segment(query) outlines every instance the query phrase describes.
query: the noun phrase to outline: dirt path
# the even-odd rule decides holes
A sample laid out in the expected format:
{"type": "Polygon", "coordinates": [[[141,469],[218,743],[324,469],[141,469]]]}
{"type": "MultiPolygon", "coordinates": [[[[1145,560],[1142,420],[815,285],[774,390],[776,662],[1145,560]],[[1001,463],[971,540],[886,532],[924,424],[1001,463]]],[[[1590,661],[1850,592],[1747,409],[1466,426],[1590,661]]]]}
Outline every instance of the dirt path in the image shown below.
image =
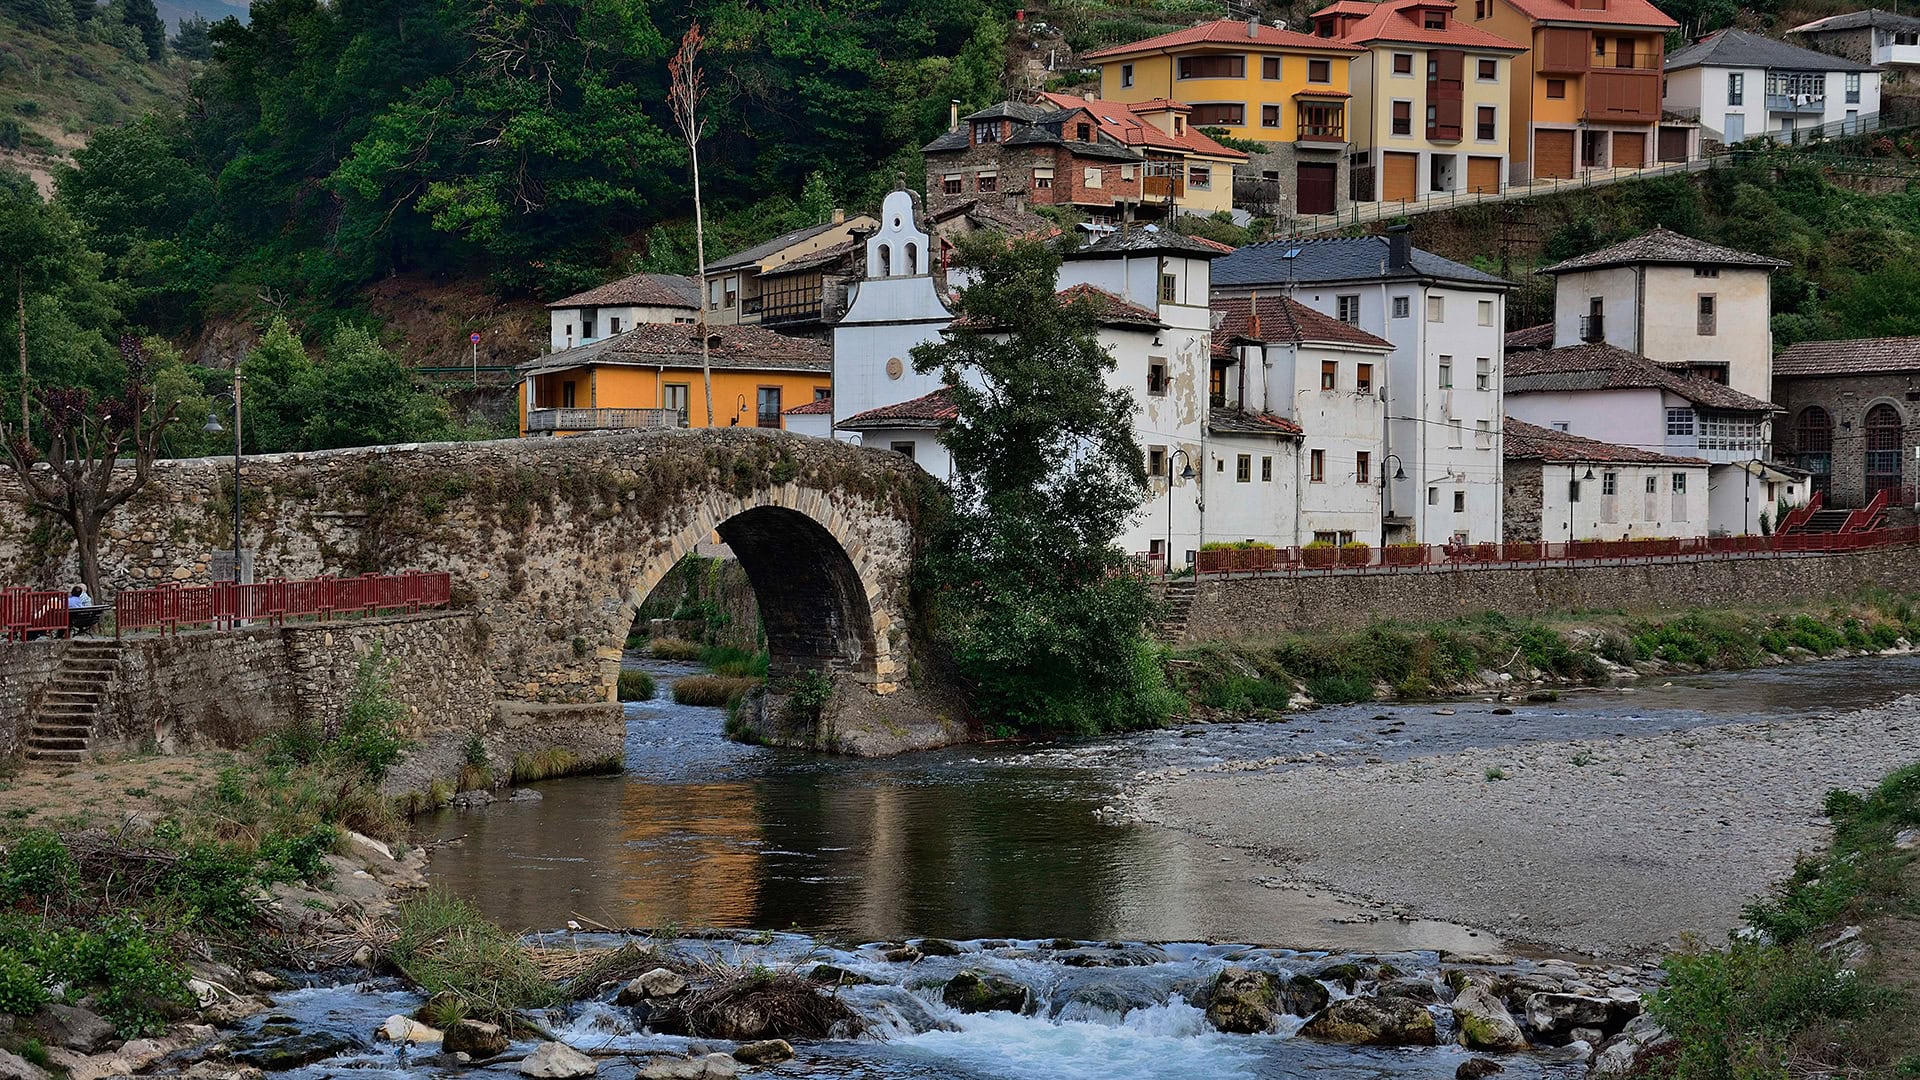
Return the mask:
{"type": "Polygon", "coordinates": [[[148,816],[160,814],[212,782],[219,769],[233,761],[231,754],[217,752],[182,756],[146,756],[84,765],[80,767],[25,765],[0,782],[0,815],[10,821],[50,827],[117,826],[133,814],[148,816]]]}

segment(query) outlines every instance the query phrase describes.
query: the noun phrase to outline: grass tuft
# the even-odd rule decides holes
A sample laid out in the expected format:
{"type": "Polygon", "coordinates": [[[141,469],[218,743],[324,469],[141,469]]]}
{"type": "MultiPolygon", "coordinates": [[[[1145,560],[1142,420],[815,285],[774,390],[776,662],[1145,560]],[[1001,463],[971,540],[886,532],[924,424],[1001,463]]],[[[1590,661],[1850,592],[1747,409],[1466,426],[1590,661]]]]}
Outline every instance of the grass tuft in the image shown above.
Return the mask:
{"type": "Polygon", "coordinates": [[[749,677],[691,676],[675,680],[672,685],[673,699],[683,705],[725,707],[742,698],[760,684],[760,679],[749,677]]]}
{"type": "Polygon", "coordinates": [[[657,659],[673,661],[695,661],[701,659],[703,647],[696,643],[677,638],[658,638],[651,641],[646,648],[649,655],[657,659]]]}
{"type": "Polygon", "coordinates": [[[430,994],[449,994],[464,1002],[472,1017],[496,1023],[511,1023],[516,1010],[554,1006],[564,1001],[562,990],[544,977],[521,942],[484,917],[469,902],[434,889],[404,904],[395,915],[396,938],[389,952],[389,960],[410,981],[430,994]]]}
{"type": "Polygon", "coordinates": [[[618,700],[625,702],[648,701],[654,697],[657,689],[655,680],[649,672],[638,670],[622,670],[618,677],[618,700]]]}

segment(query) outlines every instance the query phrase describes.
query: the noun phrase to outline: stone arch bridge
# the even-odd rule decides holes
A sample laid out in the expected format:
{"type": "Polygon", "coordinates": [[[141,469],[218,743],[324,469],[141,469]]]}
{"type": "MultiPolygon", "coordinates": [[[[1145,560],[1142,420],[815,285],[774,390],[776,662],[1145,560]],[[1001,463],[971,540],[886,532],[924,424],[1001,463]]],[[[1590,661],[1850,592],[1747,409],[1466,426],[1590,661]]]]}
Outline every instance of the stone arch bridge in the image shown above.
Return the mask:
{"type": "MultiPolygon", "coordinates": [[[[253,457],[243,461],[242,504],[246,544],[257,550],[256,577],[302,577],[413,569],[451,572],[456,606],[469,613],[496,695],[505,707],[594,706],[584,712],[615,718],[619,656],[638,606],[678,559],[717,534],[736,553],[755,590],[775,675],[816,669],[834,673],[837,695],[868,711],[904,697],[910,650],[909,579],[931,480],[900,455],[778,432],[720,429],[381,447],[253,457]]],[[[208,581],[210,551],[231,545],[231,458],[159,462],[153,485],[112,518],[100,551],[104,590],[208,581]]],[[[0,511],[0,558],[14,583],[62,582],[75,576],[63,526],[39,526],[14,509],[0,511]]]]}

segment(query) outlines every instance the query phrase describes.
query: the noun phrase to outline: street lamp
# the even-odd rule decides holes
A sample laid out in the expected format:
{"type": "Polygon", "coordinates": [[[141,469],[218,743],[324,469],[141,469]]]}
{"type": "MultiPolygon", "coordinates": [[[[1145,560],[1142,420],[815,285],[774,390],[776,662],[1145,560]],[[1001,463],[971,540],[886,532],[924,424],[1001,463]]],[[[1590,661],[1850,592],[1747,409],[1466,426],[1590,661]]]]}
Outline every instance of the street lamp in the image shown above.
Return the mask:
{"type": "Polygon", "coordinates": [[[1394,465],[1392,481],[1397,482],[1406,480],[1407,476],[1404,470],[1402,461],[1397,454],[1387,453],[1383,459],[1379,482],[1382,490],[1381,521],[1381,538],[1380,543],[1383,553],[1387,545],[1387,523],[1391,508],[1391,492],[1386,468],[1389,462],[1394,465]]]}
{"type": "Polygon", "coordinates": [[[216,395],[202,430],[209,434],[217,434],[225,430],[219,418],[218,402],[229,401],[232,411],[234,444],[233,455],[233,579],[236,584],[243,583],[241,480],[242,450],[241,368],[246,356],[243,352],[233,365],[233,384],[232,391],[216,395]]]}
{"type": "Polygon", "coordinates": [[[1195,473],[1191,466],[1190,455],[1182,448],[1177,448],[1167,457],[1168,497],[1167,520],[1165,547],[1163,554],[1163,575],[1171,575],[1171,565],[1173,522],[1173,504],[1174,462],[1176,458],[1184,459],[1186,463],[1179,474],[1180,479],[1190,481],[1194,479],[1195,473]]]}

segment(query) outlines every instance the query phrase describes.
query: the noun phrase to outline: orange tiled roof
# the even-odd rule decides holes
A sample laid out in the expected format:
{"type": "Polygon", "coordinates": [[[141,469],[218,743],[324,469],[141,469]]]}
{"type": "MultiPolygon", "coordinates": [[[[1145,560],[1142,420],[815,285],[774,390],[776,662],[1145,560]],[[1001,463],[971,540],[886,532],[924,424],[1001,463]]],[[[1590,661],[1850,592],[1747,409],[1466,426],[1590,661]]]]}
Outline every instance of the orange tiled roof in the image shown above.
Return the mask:
{"type": "Polygon", "coordinates": [[[1094,117],[1103,134],[1129,147],[1150,147],[1233,160],[1247,160],[1248,154],[1226,147],[1189,124],[1182,135],[1174,135],[1141,118],[1140,113],[1188,110],[1188,105],[1163,99],[1130,104],[1043,91],[1040,97],[1046,103],[1059,109],[1084,109],[1094,117]]]}
{"type": "Polygon", "coordinates": [[[1456,46],[1460,48],[1523,51],[1526,47],[1450,17],[1446,29],[1427,29],[1418,16],[1419,8],[1455,8],[1454,4],[1445,0],[1389,0],[1369,7],[1349,0],[1342,1],[1313,14],[1315,18],[1365,8],[1364,17],[1343,26],[1339,40],[1355,44],[1364,44],[1377,41],[1456,46]]]}
{"type": "Polygon", "coordinates": [[[1643,27],[1662,30],[1674,28],[1680,25],[1647,0],[1605,0],[1605,9],[1582,8],[1567,0],[1505,0],[1535,22],[1554,22],[1643,27]]]}
{"type": "Polygon", "coordinates": [[[784,415],[792,416],[803,415],[832,415],[832,400],[830,396],[825,398],[819,398],[801,405],[785,410],[784,415]]]}
{"type": "Polygon", "coordinates": [[[1264,24],[1255,23],[1250,36],[1248,22],[1240,20],[1216,20],[1181,30],[1086,54],[1084,59],[1102,59],[1183,46],[1214,44],[1275,49],[1297,49],[1338,52],[1358,52],[1356,47],[1290,30],[1283,30],[1264,24]]]}

